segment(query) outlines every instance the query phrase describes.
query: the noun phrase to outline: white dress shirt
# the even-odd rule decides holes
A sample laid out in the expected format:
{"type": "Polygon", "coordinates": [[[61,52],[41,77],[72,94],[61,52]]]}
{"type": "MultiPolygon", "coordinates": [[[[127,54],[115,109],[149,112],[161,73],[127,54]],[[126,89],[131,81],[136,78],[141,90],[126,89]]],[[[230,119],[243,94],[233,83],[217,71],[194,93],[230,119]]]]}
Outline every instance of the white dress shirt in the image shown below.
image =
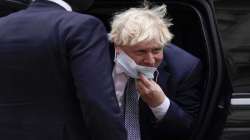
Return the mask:
{"type": "MultiPolygon", "coordinates": [[[[115,64],[112,75],[113,77],[115,87],[116,95],[119,105],[120,108],[122,108],[124,103],[123,104],[124,98],[124,92],[126,85],[127,81],[129,77],[124,73],[123,68],[123,67],[116,63],[115,64]]],[[[170,102],[168,97],[166,97],[163,103],[156,107],[150,107],[153,113],[158,120],[161,120],[167,112],[170,105],[170,102]]]]}
{"type": "Polygon", "coordinates": [[[72,9],[70,5],[64,1],[62,0],[47,0],[53,2],[59,5],[68,11],[72,11],[72,9]]]}

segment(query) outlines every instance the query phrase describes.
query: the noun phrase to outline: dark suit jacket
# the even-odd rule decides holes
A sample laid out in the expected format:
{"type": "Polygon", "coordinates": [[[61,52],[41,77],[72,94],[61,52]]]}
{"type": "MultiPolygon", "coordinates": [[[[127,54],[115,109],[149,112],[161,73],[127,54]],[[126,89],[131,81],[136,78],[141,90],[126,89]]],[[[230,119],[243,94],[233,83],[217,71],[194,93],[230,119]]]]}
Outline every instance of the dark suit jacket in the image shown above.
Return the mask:
{"type": "Polygon", "coordinates": [[[200,99],[201,79],[201,67],[200,60],[182,49],[172,44],[171,44],[164,48],[164,58],[161,64],[158,69],[159,73],[158,83],[165,93],[170,100],[170,106],[165,116],[161,121],[157,121],[152,112],[150,108],[140,99],[140,124],[141,134],[142,140],[183,140],[188,139],[188,137],[191,133],[192,127],[199,111],[201,98],[200,99]]]}
{"type": "Polygon", "coordinates": [[[99,140],[126,140],[126,135],[125,130],[121,123],[119,109],[116,101],[114,89],[112,82],[112,68],[109,54],[107,38],[105,29],[102,23],[97,19],[91,16],[67,11],[57,4],[42,0],[38,0],[22,11],[14,13],[0,19],[0,62],[1,66],[0,71],[0,140],[84,140],[88,139],[99,140]]]}

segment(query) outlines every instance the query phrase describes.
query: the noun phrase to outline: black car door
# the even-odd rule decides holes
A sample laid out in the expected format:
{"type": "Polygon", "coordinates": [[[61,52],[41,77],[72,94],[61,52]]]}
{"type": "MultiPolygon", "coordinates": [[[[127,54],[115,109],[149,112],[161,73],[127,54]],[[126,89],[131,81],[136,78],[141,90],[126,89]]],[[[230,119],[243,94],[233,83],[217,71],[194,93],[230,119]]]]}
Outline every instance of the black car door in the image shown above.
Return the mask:
{"type": "Polygon", "coordinates": [[[250,140],[250,42],[249,37],[250,31],[249,27],[250,23],[250,0],[213,0],[214,2],[216,15],[218,22],[219,31],[221,35],[222,40],[222,44],[223,50],[225,54],[226,62],[232,83],[233,88],[234,92],[231,101],[231,112],[227,119],[226,123],[221,140],[234,140],[238,139],[243,140],[250,140]]]}
{"type": "MultiPolygon", "coordinates": [[[[219,139],[223,129],[225,121],[229,111],[230,104],[230,100],[232,93],[232,89],[225,63],[220,37],[217,29],[217,25],[213,3],[208,0],[151,0],[152,4],[160,4],[164,3],[167,4],[168,12],[168,16],[171,18],[174,25],[170,28],[174,35],[173,43],[177,45],[200,58],[203,64],[203,81],[202,102],[198,120],[192,134],[191,140],[214,140],[219,139]]],[[[113,14],[116,12],[130,7],[139,6],[143,3],[143,0],[96,0],[92,7],[87,12],[100,18],[105,24],[108,31],[110,28],[109,23],[113,14]]]]}

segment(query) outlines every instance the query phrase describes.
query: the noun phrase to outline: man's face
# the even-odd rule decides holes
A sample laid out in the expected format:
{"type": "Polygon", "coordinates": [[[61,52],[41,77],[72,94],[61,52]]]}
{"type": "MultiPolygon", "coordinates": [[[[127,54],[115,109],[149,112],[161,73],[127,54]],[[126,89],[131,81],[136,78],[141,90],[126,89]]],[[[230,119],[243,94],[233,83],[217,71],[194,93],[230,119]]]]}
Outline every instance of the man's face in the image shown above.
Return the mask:
{"type": "Polygon", "coordinates": [[[119,49],[123,50],[126,54],[132,58],[136,63],[136,64],[144,66],[153,67],[158,67],[160,64],[163,58],[163,47],[152,41],[150,42],[145,42],[139,43],[133,46],[128,46],[118,47],[118,52],[119,54],[119,49]]]}

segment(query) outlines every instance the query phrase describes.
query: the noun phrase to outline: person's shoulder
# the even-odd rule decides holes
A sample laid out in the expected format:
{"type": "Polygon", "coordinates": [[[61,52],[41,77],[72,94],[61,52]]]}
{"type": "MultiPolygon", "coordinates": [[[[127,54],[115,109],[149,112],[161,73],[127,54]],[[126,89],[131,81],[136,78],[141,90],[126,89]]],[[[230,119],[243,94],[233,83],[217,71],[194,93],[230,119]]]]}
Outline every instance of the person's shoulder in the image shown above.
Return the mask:
{"type": "Polygon", "coordinates": [[[97,18],[91,15],[87,14],[83,14],[75,12],[66,11],[62,11],[59,13],[57,13],[53,16],[50,17],[54,17],[53,21],[50,21],[56,23],[61,30],[64,30],[68,32],[70,31],[77,32],[81,32],[84,30],[86,33],[87,31],[92,32],[89,30],[93,30],[93,29],[98,27],[102,27],[101,29],[105,30],[103,23],[97,18]]]}
{"type": "Polygon", "coordinates": [[[172,73],[176,78],[177,79],[182,79],[195,68],[201,65],[201,63],[200,59],[190,53],[179,47],[173,44],[170,44],[164,48],[164,62],[167,66],[168,67],[168,71],[172,73]]]}
{"type": "Polygon", "coordinates": [[[171,44],[169,44],[165,47],[164,48],[164,58],[165,56],[168,61],[168,59],[172,61],[176,60],[178,61],[182,61],[186,63],[197,63],[201,60],[200,59],[192,54],[181,48],[175,45],[170,43],[171,44]]]}
{"type": "Polygon", "coordinates": [[[75,11],[70,12],[66,11],[68,12],[64,12],[63,17],[64,18],[68,20],[68,22],[75,22],[80,23],[88,21],[99,23],[101,23],[100,19],[99,19],[96,17],[92,15],[79,13],[77,12],[73,12],[75,11]]]}

